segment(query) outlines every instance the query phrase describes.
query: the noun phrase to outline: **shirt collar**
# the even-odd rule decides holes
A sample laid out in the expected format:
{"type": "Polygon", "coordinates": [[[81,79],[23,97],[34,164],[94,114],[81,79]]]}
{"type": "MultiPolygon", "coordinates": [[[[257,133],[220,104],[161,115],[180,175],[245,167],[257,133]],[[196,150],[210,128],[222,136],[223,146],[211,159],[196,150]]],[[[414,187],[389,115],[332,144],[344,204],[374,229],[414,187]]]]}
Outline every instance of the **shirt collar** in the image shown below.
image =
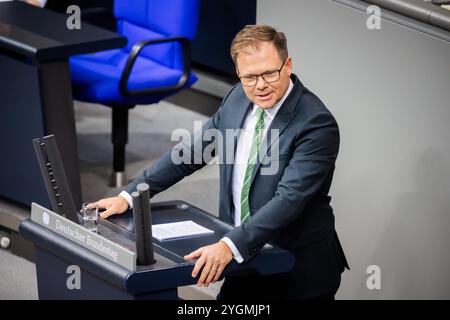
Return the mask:
{"type": "MultiPolygon", "coordinates": [[[[271,120],[275,117],[278,111],[292,90],[293,86],[293,82],[290,78],[289,86],[282,98],[273,107],[269,109],[264,109],[265,113],[265,116],[271,120]]],[[[250,115],[254,116],[259,106],[255,104],[253,104],[253,108],[250,115]]]]}

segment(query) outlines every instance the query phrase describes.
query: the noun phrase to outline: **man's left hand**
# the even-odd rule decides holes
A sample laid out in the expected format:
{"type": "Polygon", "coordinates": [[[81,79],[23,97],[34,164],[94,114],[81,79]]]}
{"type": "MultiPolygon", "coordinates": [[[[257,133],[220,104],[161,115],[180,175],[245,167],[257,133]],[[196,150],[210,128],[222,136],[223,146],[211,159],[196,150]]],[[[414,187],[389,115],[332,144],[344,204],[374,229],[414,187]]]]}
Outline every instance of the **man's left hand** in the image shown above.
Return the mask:
{"type": "Polygon", "coordinates": [[[225,268],[232,259],[233,255],[231,250],[226,243],[219,241],[217,243],[200,248],[185,256],[184,259],[189,261],[199,257],[194,267],[192,274],[193,279],[196,277],[202,268],[201,274],[197,283],[200,288],[203,284],[208,288],[209,283],[217,281],[225,268]]]}

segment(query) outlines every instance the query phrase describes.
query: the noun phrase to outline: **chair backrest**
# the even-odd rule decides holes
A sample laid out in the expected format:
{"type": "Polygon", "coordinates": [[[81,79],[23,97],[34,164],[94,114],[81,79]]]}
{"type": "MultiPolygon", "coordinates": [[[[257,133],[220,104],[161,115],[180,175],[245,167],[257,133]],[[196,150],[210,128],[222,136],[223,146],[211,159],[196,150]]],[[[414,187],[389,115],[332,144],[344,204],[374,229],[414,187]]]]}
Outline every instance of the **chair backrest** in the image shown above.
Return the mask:
{"type": "MultiPolygon", "coordinates": [[[[140,41],[145,40],[177,36],[182,36],[192,40],[196,33],[198,23],[199,7],[199,0],[115,0],[114,7],[114,14],[117,20],[118,33],[128,38],[128,45],[124,50],[130,51],[134,44],[140,41]]],[[[141,55],[172,68],[181,69],[181,52],[179,43],[168,43],[149,46],[142,51],[141,55]]]]}

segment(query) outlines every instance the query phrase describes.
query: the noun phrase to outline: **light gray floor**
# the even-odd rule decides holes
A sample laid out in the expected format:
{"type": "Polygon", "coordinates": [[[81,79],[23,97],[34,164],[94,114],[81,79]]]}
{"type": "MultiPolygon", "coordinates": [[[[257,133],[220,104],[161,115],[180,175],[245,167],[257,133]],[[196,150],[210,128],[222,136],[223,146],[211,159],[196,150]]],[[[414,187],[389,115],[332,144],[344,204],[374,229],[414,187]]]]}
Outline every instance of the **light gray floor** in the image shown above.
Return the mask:
{"type": "MultiPolygon", "coordinates": [[[[149,106],[138,106],[130,112],[129,124],[130,128],[129,142],[127,148],[127,171],[131,179],[153,163],[177,141],[171,141],[171,133],[178,128],[184,128],[193,131],[194,127],[194,121],[205,121],[207,117],[198,113],[165,102],[149,106]]],[[[112,148],[110,136],[111,118],[110,108],[97,105],[75,102],[75,110],[81,172],[81,178],[84,201],[93,201],[106,197],[116,195],[122,190],[108,187],[112,160],[112,148]]],[[[154,197],[152,201],[184,200],[197,207],[217,215],[218,209],[218,167],[214,165],[209,165],[200,171],[185,179],[166,191],[154,197]]],[[[33,264],[4,250],[0,250],[0,299],[37,299],[37,287],[35,275],[35,269],[33,264]]],[[[220,283],[209,288],[200,290],[194,287],[184,287],[179,290],[182,298],[210,299],[214,297],[220,288],[220,283]]]]}
{"type": "Polygon", "coordinates": [[[24,300],[37,299],[38,296],[37,291],[36,272],[34,264],[22,258],[15,256],[6,250],[0,249],[0,300],[24,300]]]}
{"type": "MultiPolygon", "coordinates": [[[[193,132],[195,121],[205,121],[207,117],[198,113],[164,102],[149,106],[138,106],[130,112],[130,135],[127,147],[127,172],[131,180],[154,162],[178,141],[171,141],[171,133],[177,129],[186,129],[193,132]]],[[[110,141],[110,109],[98,105],[81,103],[75,103],[76,118],[84,201],[94,201],[100,198],[118,194],[121,190],[107,187],[110,177],[112,158],[112,145],[110,141]]],[[[217,215],[218,205],[218,166],[211,165],[187,178],[168,190],[154,197],[154,201],[161,201],[178,199],[186,201],[217,215]]]]}

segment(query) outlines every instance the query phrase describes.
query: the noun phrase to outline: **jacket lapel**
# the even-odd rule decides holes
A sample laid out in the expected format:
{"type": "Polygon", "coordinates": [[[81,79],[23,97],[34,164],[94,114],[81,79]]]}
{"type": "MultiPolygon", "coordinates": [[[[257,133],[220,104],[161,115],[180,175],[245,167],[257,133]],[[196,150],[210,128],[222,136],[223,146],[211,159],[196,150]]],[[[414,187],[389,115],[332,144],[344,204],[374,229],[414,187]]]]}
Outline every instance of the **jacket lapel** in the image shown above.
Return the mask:
{"type": "Polygon", "coordinates": [[[264,153],[260,151],[257,158],[256,163],[253,169],[252,176],[250,180],[250,189],[257,172],[261,165],[262,160],[265,159],[271,148],[274,143],[278,141],[279,137],[292,119],[292,113],[284,113],[280,114],[281,110],[280,110],[275,117],[272,122],[268,130],[266,135],[265,135],[261,144],[261,151],[265,149],[264,153]],[[278,136],[272,137],[272,130],[277,128],[278,132],[278,136]],[[262,154],[262,159],[260,159],[261,157],[262,154]]]}
{"type": "Polygon", "coordinates": [[[287,126],[294,117],[295,112],[295,108],[301,95],[303,91],[303,86],[299,80],[295,75],[292,75],[292,79],[294,83],[292,90],[289,95],[284,102],[280,109],[276,115],[267,131],[267,133],[263,139],[261,145],[262,151],[265,148],[264,154],[261,150],[258,156],[256,161],[257,161],[253,169],[252,176],[250,182],[250,189],[251,189],[253,182],[258,171],[261,165],[262,160],[266,158],[271,148],[274,143],[278,143],[279,138],[287,126]],[[272,138],[272,132],[273,128],[278,130],[278,135],[272,138]],[[259,155],[263,155],[261,160],[259,155]]]}
{"type": "MultiPolygon", "coordinates": [[[[231,163],[225,162],[225,185],[227,188],[227,193],[229,200],[229,211],[231,215],[232,198],[231,185],[232,173],[234,169],[234,164],[235,160],[238,137],[239,136],[233,135],[233,141],[232,145],[233,151],[233,158],[231,163]]],[[[242,129],[244,121],[247,115],[253,104],[252,102],[245,98],[245,101],[239,109],[238,107],[235,115],[234,120],[230,126],[230,129],[242,129]]],[[[229,144],[224,140],[225,152],[227,151],[225,147],[229,144]]],[[[226,159],[226,154],[223,158],[226,159]]]]}

